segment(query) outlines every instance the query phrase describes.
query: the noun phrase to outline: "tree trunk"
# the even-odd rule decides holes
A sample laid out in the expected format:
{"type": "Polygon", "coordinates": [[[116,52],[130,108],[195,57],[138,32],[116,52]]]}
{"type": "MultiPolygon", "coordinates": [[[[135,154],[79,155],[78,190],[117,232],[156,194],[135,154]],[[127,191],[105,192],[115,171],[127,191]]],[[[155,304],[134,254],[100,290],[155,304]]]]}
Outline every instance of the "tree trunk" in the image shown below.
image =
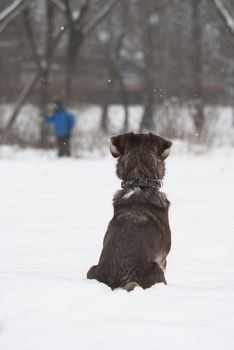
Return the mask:
{"type": "Polygon", "coordinates": [[[202,47],[202,32],[200,11],[201,13],[202,0],[193,0],[193,31],[194,53],[193,71],[194,93],[195,105],[197,112],[194,119],[194,123],[196,128],[196,132],[200,135],[203,128],[205,119],[204,114],[204,99],[203,84],[202,80],[203,76],[202,57],[203,52],[202,47]]]}
{"type": "Polygon", "coordinates": [[[49,78],[52,58],[53,46],[53,25],[54,9],[52,3],[48,0],[46,2],[46,19],[47,33],[45,47],[45,51],[44,58],[45,64],[44,68],[41,64],[41,73],[42,73],[40,81],[41,84],[40,89],[40,100],[39,104],[40,116],[42,121],[40,131],[40,146],[44,148],[48,148],[48,129],[47,125],[43,122],[47,111],[47,106],[49,101],[51,101],[51,97],[49,91],[49,78]]]}
{"type": "Polygon", "coordinates": [[[30,94],[33,89],[35,85],[38,80],[39,74],[36,74],[33,78],[29,83],[30,84],[26,85],[18,97],[15,106],[7,124],[7,125],[3,131],[3,134],[1,139],[1,143],[7,142],[6,141],[10,130],[13,124],[16,120],[20,110],[23,104],[26,100],[30,94]]]}
{"type": "Polygon", "coordinates": [[[144,110],[140,127],[141,132],[142,131],[146,131],[153,130],[154,128],[154,119],[153,121],[154,113],[154,97],[155,97],[154,93],[154,89],[155,85],[154,83],[152,65],[153,63],[152,58],[150,53],[150,57],[147,57],[146,61],[146,65],[144,77],[144,110]]]}
{"type": "Polygon", "coordinates": [[[153,119],[154,111],[154,98],[153,87],[152,87],[150,82],[148,81],[145,85],[145,99],[144,110],[140,127],[140,131],[152,131],[154,128],[154,123],[153,119]],[[146,85],[147,83],[147,87],[146,85]]]}
{"type": "Polygon", "coordinates": [[[113,71],[110,75],[109,82],[107,83],[107,87],[106,89],[104,102],[102,106],[101,126],[101,130],[105,133],[109,132],[108,131],[108,109],[111,101],[112,91],[113,87],[115,83],[115,79],[116,79],[114,74],[113,71]]]}
{"type": "Polygon", "coordinates": [[[67,61],[66,73],[65,90],[65,98],[66,104],[70,105],[72,91],[73,83],[73,78],[75,66],[75,57],[69,57],[67,61]]]}
{"type": "Polygon", "coordinates": [[[129,129],[129,119],[128,102],[128,98],[127,93],[124,82],[123,78],[120,72],[116,72],[117,74],[122,100],[124,111],[124,117],[123,132],[127,132],[129,129]]]}
{"type": "MultiPolygon", "coordinates": [[[[154,129],[153,113],[154,107],[154,90],[155,84],[154,77],[155,73],[153,44],[154,30],[149,20],[145,20],[143,28],[143,42],[144,64],[144,110],[140,127],[140,131],[148,131],[154,129]]],[[[145,17],[149,17],[151,13],[151,6],[145,7],[144,12],[145,17]]]]}
{"type": "Polygon", "coordinates": [[[65,94],[65,99],[67,104],[69,104],[71,99],[73,85],[74,77],[74,73],[77,62],[77,57],[79,53],[83,43],[84,37],[82,31],[71,28],[70,27],[68,46],[68,51],[67,62],[66,73],[65,94]]]}

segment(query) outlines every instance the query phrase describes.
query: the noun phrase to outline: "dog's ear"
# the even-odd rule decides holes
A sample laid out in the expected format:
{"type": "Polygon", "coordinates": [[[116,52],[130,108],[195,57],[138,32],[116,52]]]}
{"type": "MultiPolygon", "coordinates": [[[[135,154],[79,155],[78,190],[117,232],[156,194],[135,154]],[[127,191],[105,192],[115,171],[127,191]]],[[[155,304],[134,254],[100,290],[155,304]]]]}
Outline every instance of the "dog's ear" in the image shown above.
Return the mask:
{"type": "Polygon", "coordinates": [[[114,136],[109,139],[109,148],[112,155],[116,158],[120,156],[121,155],[123,155],[126,147],[126,145],[130,138],[132,137],[133,133],[128,133],[126,134],[125,134],[114,136]]]}
{"type": "Polygon", "coordinates": [[[119,136],[115,136],[110,138],[109,141],[109,148],[112,155],[112,156],[116,158],[120,156],[121,152],[120,145],[120,139],[121,135],[119,136]]]}
{"type": "Polygon", "coordinates": [[[163,160],[167,158],[169,155],[171,150],[172,144],[172,142],[152,133],[149,133],[149,135],[151,139],[157,146],[157,150],[158,154],[163,160]]]}
{"type": "Polygon", "coordinates": [[[171,141],[167,140],[166,139],[163,145],[163,147],[161,151],[161,157],[164,159],[166,159],[169,155],[171,151],[172,143],[171,141]]]}

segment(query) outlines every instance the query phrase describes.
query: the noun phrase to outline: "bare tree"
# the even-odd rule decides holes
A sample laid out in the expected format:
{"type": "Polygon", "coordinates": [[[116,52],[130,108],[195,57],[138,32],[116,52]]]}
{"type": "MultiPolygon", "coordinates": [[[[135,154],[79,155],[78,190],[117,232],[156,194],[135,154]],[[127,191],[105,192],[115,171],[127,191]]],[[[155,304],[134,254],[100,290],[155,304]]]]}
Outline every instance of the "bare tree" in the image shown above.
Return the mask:
{"type": "Polygon", "coordinates": [[[124,80],[121,69],[120,57],[120,53],[122,45],[123,45],[124,33],[120,33],[122,34],[116,36],[114,40],[114,48],[113,45],[113,36],[108,43],[105,51],[106,55],[105,59],[107,63],[107,76],[108,78],[106,84],[106,88],[104,94],[105,98],[102,107],[101,129],[105,132],[109,131],[108,130],[108,108],[111,102],[111,97],[113,92],[113,88],[118,84],[120,90],[121,98],[124,109],[125,116],[124,119],[123,131],[128,131],[128,125],[129,121],[128,119],[129,115],[128,110],[128,100],[127,93],[124,80]]]}
{"type": "Polygon", "coordinates": [[[155,26],[158,21],[158,17],[157,10],[153,2],[146,3],[140,3],[140,11],[143,18],[141,27],[142,29],[142,42],[143,64],[143,70],[144,92],[144,109],[140,128],[142,131],[147,130],[152,130],[154,127],[154,120],[153,122],[154,111],[156,78],[155,73],[155,51],[154,38],[156,34],[156,30],[155,26]]]}
{"type": "Polygon", "coordinates": [[[39,76],[37,73],[32,79],[24,88],[19,95],[12,112],[7,124],[5,128],[4,129],[3,133],[1,136],[1,142],[4,143],[7,139],[9,132],[16,119],[23,104],[30,94],[35,84],[38,80],[39,76]]]}
{"type": "MultiPolygon", "coordinates": [[[[58,44],[61,37],[61,30],[53,37],[53,19],[54,13],[53,6],[50,0],[45,1],[46,9],[45,8],[46,15],[46,25],[47,29],[46,33],[44,53],[43,57],[39,54],[37,44],[37,40],[31,21],[31,13],[32,7],[25,7],[23,10],[23,15],[25,27],[26,34],[31,49],[34,65],[35,63],[36,70],[33,77],[20,93],[18,97],[8,122],[4,130],[2,139],[5,140],[7,137],[12,126],[16,120],[22,106],[34,88],[37,83],[40,87],[40,97],[39,106],[42,119],[45,114],[46,104],[50,98],[49,89],[49,75],[51,67],[52,59],[55,50],[58,44]]],[[[41,122],[41,144],[44,145],[46,144],[46,132],[45,125],[41,122]]]]}
{"type": "MultiPolygon", "coordinates": [[[[213,0],[214,5],[221,19],[228,30],[232,37],[232,43],[234,47],[234,18],[228,10],[223,4],[222,0],[213,0]]],[[[232,79],[231,93],[233,110],[232,123],[233,127],[234,125],[234,76],[232,79]]],[[[231,63],[233,70],[234,66],[233,63],[231,63]]],[[[233,5],[233,9],[234,11],[234,7],[233,5]]]]}
{"type": "Polygon", "coordinates": [[[127,25],[129,13],[129,6],[122,2],[118,10],[118,15],[114,14],[114,16],[109,17],[106,22],[106,26],[105,31],[100,32],[102,46],[104,47],[103,50],[104,59],[107,67],[106,71],[107,75],[106,84],[106,88],[104,94],[104,100],[102,106],[102,110],[101,127],[102,131],[107,132],[108,130],[108,108],[111,102],[111,98],[115,87],[119,87],[121,101],[124,109],[124,113],[123,132],[127,131],[129,127],[128,97],[123,74],[123,66],[125,62],[125,58],[122,56],[122,52],[124,49],[124,41],[126,37],[127,31],[127,25]]]}
{"type": "MultiPolygon", "coordinates": [[[[1,138],[1,142],[4,142],[7,137],[8,134],[11,127],[15,121],[17,117],[19,111],[21,107],[25,100],[30,94],[34,85],[38,78],[38,75],[35,75],[28,85],[26,85],[24,89],[20,92],[19,96],[8,122],[7,125],[4,130],[3,134],[1,138]]],[[[5,10],[0,13],[0,32],[2,32],[10,22],[24,10],[25,10],[28,5],[29,5],[29,1],[27,0],[15,0],[12,4],[8,6],[5,10]]]]}
{"type": "Polygon", "coordinates": [[[117,0],[113,0],[105,4],[93,18],[89,20],[89,17],[92,5],[92,0],[85,0],[78,10],[78,13],[73,11],[72,4],[70,0],[63,0],[64,7],[68,25],[68,33],[67,56],[67,67],[66,90],[66,99],[69,100],[71,94],[71,90],[73,81],[73,75],[76,64],[76,60],[79,53],[85,41],[88,37],[110,12],[114,7],[117,3],[117,0]]]}
{"type": "MultiPolygon", "coordinates": [[[[26,101],[39,105],[42,117],[47,102],[53,94],[67,95],[69,102],[75,101],[74,87],[78,85],[80,101],[102,104],[103,109],[102,128],[107,131],[108,106],[113,102],[122,103],[125,111],[125,130],[127,130],[129,103],[143,104],[141,129],[146,130],[158,128],[168,129],[167,121],[154,118],[160,114],[155,112],[157,107],[174,97],[181,103],[185,104],[192,99],[198,103],[194,109],[194,121],[198,134],[202,130],[204,122],[204,113],[205,103],[213,104],[220,103],[229,105],[234,102],[234,87],[232,57],[232,51],[234,40],[234,9],[232,0],[212,0],[207,2],[200,0],[132,0],[128,1],[117,0],[0,0],[0,67],[1,71],[0,96],[1,101],[15,104],[4,134],[9,134],[21,107],[26,101]],[[109,34],[109,40],[101,43],[97,39],[102,30],[109,34]],[[123,19],[126,15],[126,26],[123,19]]],[[[175,119],[175,126],[170,135],[174,136],[177,124],[175,119]]]]}
{"type": "MultiPolygon", "coordinates": [[[[26,34],[31,51],[32,57],[35,67],[35,74],[18,96],[15,106],[4,131],[4,139],[6,138],[11,128],[17,117],[21,107],[28,97],[36,85],[40,87],[40,98],[39,105],[41,116],[45,115],[45,108],[50,97],[49,78],[54,55],[57,47],[64,33],[67,32],[68,40],[68,58],[66,67],[67,71],[66,88],[67,98],[70,96],[73,74],[77,56],[80,50],[82,45],[87,38],[111,11],[113,7],[117,4],[117,0],[113,0],[104,6],[97,14],[90,16],[92,0],[88,0],[84,1],[80,8],[78,13],[74,11],[70,0],[45,0],[45,13],[44,24],[46,28],[44,40],[44,49],[37,45],[37,34],[32,23],[33,10],[32,6],[27,6],[29,1],[22,0],[20,1],[15,1],[14,6],[11,7],[12,13],[17,10],[19,14],[22,10],[26,34]],[[55,33],[54,22],[55,8],[61,12],[63,16],[67,19],[67,23],[55,33]]],[[[41,140],[42,144],[46,144],[46,135],[44,123],[41,123],[41,140]]],[[[9,8],[1,18],[6,18],[11,13],[9,8]]]]}
{"type": "Polygon", "coordinates": [[[201,13],[202,0],[192,0],[192,25],[193,51],[193,88],[195,105],[196,109],[196,113],[194,118],[194,122],[197,132],[200,136],[204,123],[204,109],[203,76],[203,66],[202,61],[203,55],[202,38],[203,32],[202,34],[201,13]]]}

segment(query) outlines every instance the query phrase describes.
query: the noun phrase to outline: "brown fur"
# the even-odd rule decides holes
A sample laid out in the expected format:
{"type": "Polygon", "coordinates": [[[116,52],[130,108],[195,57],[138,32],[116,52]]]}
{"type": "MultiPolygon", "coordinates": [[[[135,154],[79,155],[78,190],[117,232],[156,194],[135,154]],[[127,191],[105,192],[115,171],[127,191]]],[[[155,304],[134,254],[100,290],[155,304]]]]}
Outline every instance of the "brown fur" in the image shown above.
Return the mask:
{"type": "MultiPolygon", "coordinates": [[[[98,265],[91,267],[87,274],[87,278],[91,279],[95,279],[108,285],[113,289],[121,287],[131,292],[138,285],[144,288],[149,288],[154,284],[160,282],[166,283],[164,272],[166,265],[166,258],[170,250],[171,242],[171,238],[168,217],[169,202],[166,197],[166,195],[155,188],[138,187],[133,189],[129,188],[119,190],[115,195],[113,200],[114,212],[113,218],[110,222],[104,238],[103,247],[98,265]]],[[[164,159],[168,156],[172,143],[159,136],[152,134],[140,134],[129,133],[110,138],[110,151],[114,157],[118,157],[117,168],[117,174],[120,179],[129,180],[135,179],[139,177],[145,177],[155,179],[162,179],[165,172],[164,159]]]]}

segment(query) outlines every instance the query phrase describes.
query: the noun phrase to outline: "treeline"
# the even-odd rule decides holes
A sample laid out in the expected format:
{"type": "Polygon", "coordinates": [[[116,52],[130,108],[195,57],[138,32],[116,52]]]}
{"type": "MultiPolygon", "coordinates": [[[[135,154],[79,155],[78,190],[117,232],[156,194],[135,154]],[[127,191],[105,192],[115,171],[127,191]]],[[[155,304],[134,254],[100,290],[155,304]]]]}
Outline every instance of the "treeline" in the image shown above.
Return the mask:
{"type": "MultiPolygon", "coordinates": [[[[160,105],[166,101],[176,97],[179,102],[194,105],[194,123],[197,133],[201,132],[205,121],[204,110],[206,104],[234,105],[234,4],[232,0],[69,0],[10,0],[0,0],[0,70],[1,74],[0,85],[0,103],[11,103],[13,107],[12,113],[9,117],[8,122],[1,131],[2,140],[6,140],[22,105],[32,103],[39,106],[42,116],[46,111],[46,105],[51,99],[60,98],[70,105],[76,106],[80,103],[95,103],[102,106],[101,130],[108,131],[108,106],[113,103],[119,103],[124,106],[125,116],[124,128],[128,131],[128,107],[132,104],[140,104],[144,106],[140,129],[144,130],[152,128],[155,106],[160,105]]],[[[46,137],[46,131],[41,130],[42,140],[46,137]]]]}

